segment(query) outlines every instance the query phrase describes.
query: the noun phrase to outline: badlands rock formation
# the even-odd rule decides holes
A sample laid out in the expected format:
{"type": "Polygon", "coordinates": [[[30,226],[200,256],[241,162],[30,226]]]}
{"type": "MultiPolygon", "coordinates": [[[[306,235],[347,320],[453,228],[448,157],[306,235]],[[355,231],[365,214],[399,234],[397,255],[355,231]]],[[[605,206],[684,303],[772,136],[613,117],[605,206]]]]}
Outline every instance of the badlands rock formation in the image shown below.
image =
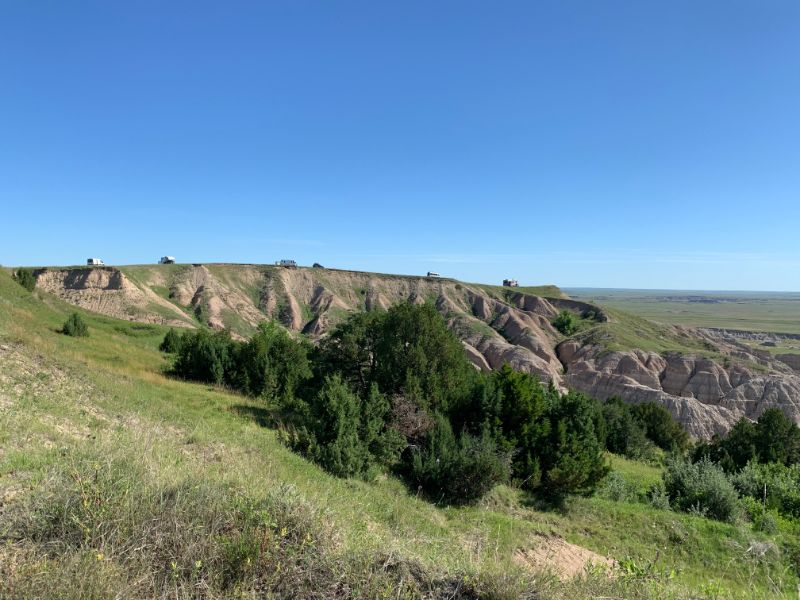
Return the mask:
{"type": "Polygon", "coordinates": [[[34,272],[37,282],[37,288],[53,294],[76,306],[92,311],[122,319],[184,327],[192,326],[192,319],[175,304],[159,296],[148,287],[135,285],[119,270],[111,268],[94,268],[90,269],[40,269],[34,272]]]}
{"type": "MultiPolygon", "coordinates": [[[[707,358],[687,356],[676,353],[660,354],[638,350],[607,352],[601,347],[570,340],[558,346],[558,354],[566,369],[564,383],[569,387],[602,399],[617,396],[631,403],[654,401],[665,404],[694,437],[703,438],[728,431],[743,415],[754,420],[768,407],[779,407],[795,421],[800,422],[800,377],[783,367],[781,363],[765,365],[753,360],[750,368],[724,359],[722,363],[707,358]]],[[[722,346],[722,351],[731,355],[741,350],[722,346]]]]}
{"type": "Polygon", "coordinates": [[[496,369],[507,363],[518,369],[535,374],[562,389],[573,388],[603,400],[616,395],[629,402],[657,401],[667,406],[695,437],[705,438],[728,430],[740,417],[755,418],[768,407],[777,406],[800,423],[800,355],[775,356],[758,351],[719,331],[660,326],[647,322],[619,323],[598,307],[565,298],[556,287],[518,289],[468,284],[446,279],[386,275],[326,269],[288,269],[255,265],[168,265],[114,268],[37,269],[37,287],[83,308],[119,318],[193,328],[199,322],[246,338],[263,319],[277,319],[290,329],[317,340],[351,312],[384,309],[401,302],[433,302],[462,341],[470,361],[480,370],[496,369]],[[551,326],[551,321],[563,309],[584,317],[588,330],[567,340],[551,326]],[[682,350],[645,351],[622,342],[629,332],[659,348],[677,347],[682,350]]]}

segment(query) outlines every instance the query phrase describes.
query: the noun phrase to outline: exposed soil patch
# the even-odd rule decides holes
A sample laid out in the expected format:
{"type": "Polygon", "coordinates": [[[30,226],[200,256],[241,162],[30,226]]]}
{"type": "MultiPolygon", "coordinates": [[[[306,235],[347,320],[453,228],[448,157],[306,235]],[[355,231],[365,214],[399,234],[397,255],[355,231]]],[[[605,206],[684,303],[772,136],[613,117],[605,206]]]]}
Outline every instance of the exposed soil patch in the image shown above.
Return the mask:
{"type": "Polygon", "coordinates": [[[514,560],[520,565],[537,570],[550,570],[562,580],[570,579],[583,573],[591,566],[613,569],[617,562],[590,550],[568,542],[562,538],[555,536],[542,536],[536,545],[529,549],[518,549],[514,555],[514,560]]]}

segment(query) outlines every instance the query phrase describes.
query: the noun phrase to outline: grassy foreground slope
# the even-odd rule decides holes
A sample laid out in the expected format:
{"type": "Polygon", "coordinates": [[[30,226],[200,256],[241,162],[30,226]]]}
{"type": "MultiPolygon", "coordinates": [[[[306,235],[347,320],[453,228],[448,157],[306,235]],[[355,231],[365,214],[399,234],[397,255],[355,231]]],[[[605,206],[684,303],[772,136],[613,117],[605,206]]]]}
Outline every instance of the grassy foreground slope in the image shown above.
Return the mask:
{"type": "MultiPolygon", "coordinates": [[[[597,498],[574,499],[563,511],[539,511],[515,490],[499,487],[477,507],[440,508],[413,496],[393,477],[371,482],[335,479],[285,448],[267,422],[263,404],[215,388],[172,380],[162,375],[166,360],[156,349],[165,331],[160,326],[132,323],[82,312],[92,332],[89,338],[68,338],[57,331],[73,308],[45,294],[29,294],[0,271],[0,598],[41,597],[78,598],[145,597],[430,597],[543,598],[620,597],[794,597],[798,580],[781,545],[795,537],[786,529],[768,539],[745,524],[735,526],[655,508],[643,503],[597,498]],[[561,539],[621,562],[612,578],[596,568],[565,582],[545,571],[568,559],[561,539]],[[763,555],[750,550],[756,542],[767,548],[763,555]]],[[[629,487],[642,491],[660,475],[658,469],[614,458],[612,465],[629,487]]]]}

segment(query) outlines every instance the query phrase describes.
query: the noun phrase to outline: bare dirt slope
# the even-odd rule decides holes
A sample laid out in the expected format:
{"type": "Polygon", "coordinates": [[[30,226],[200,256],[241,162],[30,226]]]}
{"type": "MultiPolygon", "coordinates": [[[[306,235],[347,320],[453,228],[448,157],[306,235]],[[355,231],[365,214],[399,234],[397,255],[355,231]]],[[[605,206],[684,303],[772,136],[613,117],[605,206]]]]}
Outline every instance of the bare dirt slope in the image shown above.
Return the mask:
{"type": "Polygon", "coordinates": [[[433,302],[458,336],[475,367],[486,371],[506,364],[533,373],[563,389],[574,388],[601,399],[617,395],[630,402],[655,401],[665,404],[696,438],[726,431],[741,417],[757,418],[767,407],[778,406],[800,423],[800,362],[758,351],[734,339],[706,331],[658,324],[568,299],[555,287],[514,289],[464,283],[448,279],[388,275],[326,269],[289,269],[258,265],[228,265],[213,264],[59,269],[37,269],[37,287],[83,308],[116,317],[145,322],[190,327],[202,324],[230,331],[236,337],[248,337],[264,319],[275,319],[291,330],[318,339],[350,313],[388,308],[402,302],[433,302]],[[565,339],[551,324],[560,310],[569,310],[582,320],[582,331],[565,339]]]}

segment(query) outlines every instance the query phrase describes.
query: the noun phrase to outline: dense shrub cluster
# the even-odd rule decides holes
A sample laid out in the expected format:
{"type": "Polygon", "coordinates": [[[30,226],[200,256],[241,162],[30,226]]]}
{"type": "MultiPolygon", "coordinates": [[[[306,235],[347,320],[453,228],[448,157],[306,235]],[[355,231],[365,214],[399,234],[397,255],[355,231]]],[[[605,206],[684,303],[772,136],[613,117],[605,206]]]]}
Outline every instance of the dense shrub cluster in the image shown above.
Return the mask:
{"type": "Polygon", "coordinates": [[[251,396],[281,400],[293,398],[298,386],[311,376],[308,357],[309,345],[292,339],[286,331],[275,324],[265,322],[260,325],[255,335],[247,342],[234,341],[226,330],[214,332],[204,329],[186,332],[179,336],[173,331],[168,332],[161,346],[162,351],[175,353],[174,373],[184,378],[229,386],[251,396]]]}
{"type": "Polygon", "coordinates": [[[766,409],[755,423],[743,418],[731,430],[726,436],[715,436],[711,441],[698,444],[691,455],[694,461],[712,460],[729,474],[729,479],[744,501],[754,522],[761,528],[778,513],[788,518],[800,518],[800,428],[778,408],[766,409]]]}
{"type": "Polygon", "coordinates": [[[605,450],[635,458],[653,458],[656,448],[673,453],[665,471],[663,485],[651,495],[660,504],[730,522],[742,512],[743,500],[789,516],[800,516],[800,429],[778,410],[767,410],[755,424],[743,419],[728,436],[697,445],[685,461],[689,437],[664,406],[656,403],[628,404],[615,397],[601,403],[574,392],[563,394],[529,374],[505,367],[484,375],[471,367],[461,344],[432,305],[401,304],[385,312],[356,313],[333,330],[316,348],[273,323],[263,323],[250,341],[234,341],[228,333],[205,330],[167,333],[160,349],[174,354],[174,372],[181,377],[229,386],[245,394],[266,399],[280,414],[286,443],[337,476],[370,478],[380,472],[393,471],[434,501],[458,503],[476,500],[497,484],[508,482],[548,500],[558,500],[567,494],[591,494],[609,471],[602,454],[605,450]]]}
{"type": "Polygon", "coordinates": [[[72,313],[62,327],[61,332],[67,335],[75,337],[87,337],[89,333],[88,327],[85,322],[78,313],[72,313]]]}
{"type": "Polygon", "coordinates": [[[488,374],[478,373],[469,362],[461,344],[432,305],[398,304],[388,311],[355,314],[336,327],[316,348],[274,324],[264,323],[248,342],[234,341],[227,333],[204,330],[168,333],[161,349],[174,354],[174,372],[178,376],[232,387],[250,396],[266,398],[279,411],[286,442],[336,475],[370,477],[381,471],[393,471],[433,500],[454,503],[474,500],[498,483],[509,482],[549,500],[558,500],[567,494],[590,494],[608,471],[603,454],[606,448],[635,457],[656,444],[671,448],[684,442],[678,424],[652,407],[631,407],[616,400],[603,404],[577,393],[564,393],[540,383],[535,376],[506,367],[488,374]]]}

